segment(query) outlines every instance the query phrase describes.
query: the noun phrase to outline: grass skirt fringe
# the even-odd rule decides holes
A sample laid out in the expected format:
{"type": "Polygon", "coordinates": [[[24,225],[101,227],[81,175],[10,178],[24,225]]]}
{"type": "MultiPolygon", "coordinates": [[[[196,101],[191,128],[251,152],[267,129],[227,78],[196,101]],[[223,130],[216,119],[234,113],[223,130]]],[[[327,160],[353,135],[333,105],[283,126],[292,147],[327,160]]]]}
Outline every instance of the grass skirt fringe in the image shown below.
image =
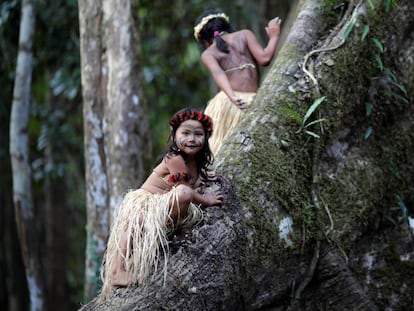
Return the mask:
{"type": "MultiPolygon", "coordinates": [[[[204,113],[209,116],[213,119],[213,131],[212,135],[209,140],[209,144],[211,151],[215,156],[222,145],[223,140],[229,131],[233,129],[239,122],[243,111],[234,105],[223,91],[221,91],[209,101],[205,110],[204,113]]],[[[235,92],[235,94],[245,100],[249,104],[253,98],[256,93],[235,92]]]]}
{"type": "MultiPolygon", "coordinates": [[[[168,258],[168,241],[167,236],[175,229],[171,218],[169,206],[173,201],[178,202],[177,192],[175,186],[166,194],[154,194],[141,189],[131,191],[126,194],[120,207],[111,229],[106,252],[104,257],[102,275],[103,285],[100,296],[100,300],[106,299],[111,293],[114,287],[113,278],[119,268],[124,269],[130,277],[129,285],[135,284],[142,285],[153,271],[153,277],[159,270],[166,277],[168,258]]],[[[176,227],[182,227],[194,225],[202,219],[202,212],[198,205],[190,204],[185,218],[180,220],[176,227]]]]}

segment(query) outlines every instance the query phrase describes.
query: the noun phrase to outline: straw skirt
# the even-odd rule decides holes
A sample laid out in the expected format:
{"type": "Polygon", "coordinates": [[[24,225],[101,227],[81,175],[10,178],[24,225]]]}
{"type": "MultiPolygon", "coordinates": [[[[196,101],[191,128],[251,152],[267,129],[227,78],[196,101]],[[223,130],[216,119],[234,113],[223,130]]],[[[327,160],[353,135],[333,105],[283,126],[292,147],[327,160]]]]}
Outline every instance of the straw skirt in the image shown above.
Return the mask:
{"type": "MultiPolygon", "coordinates": [[[[213,119],[213,131],[212,135],[209,140],[209,144],[211,151],[215,156],[223,143],[223,141],[226,136],[238,123],[244,111],[243,111],[234,105],[223,91],[221,91],[213,97],[208,103],[204,113],[209,116],[213,119]]],[[[235,94],[245,100],[247,102],[248,106],[256,93],[235,92],[235,94]]]]}
{"type": "Polygon", "coordinates": [[[116,216],[111,230],[103,263],[102,276],[103,284],[100,296],[101,301],[107,298],[116,286],[127,286],[135,284],[139,285],[144,283],[152,273],[163,273],[165,278],[168,259],[168,234],[178,227],[192,226],[201,220],[202,212],[199,206],[192,204],[188,207],[187,216],[174,225],[170,215],[169,203],[178,202],[176,187],[172,187],[171,191],[164,194],[154,194],[142,189],[133,190],[126,194],[116,216]]]}

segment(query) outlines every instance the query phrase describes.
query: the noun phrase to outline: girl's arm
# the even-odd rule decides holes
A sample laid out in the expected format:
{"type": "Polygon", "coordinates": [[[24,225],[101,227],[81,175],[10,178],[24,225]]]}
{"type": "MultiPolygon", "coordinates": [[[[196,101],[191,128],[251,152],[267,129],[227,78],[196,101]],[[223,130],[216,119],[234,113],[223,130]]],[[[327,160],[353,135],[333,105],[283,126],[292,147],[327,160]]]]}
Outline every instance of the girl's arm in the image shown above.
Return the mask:
{"type": "Polygon", "coordinates": [[[249,30],[242,30],[244,31],[249,50],[258,63],[263,66],[267,66],[271,61],[276,50],[279,39],[280,31],[280,26],[281,20],[277,17],[269,21],[268,25],[265,29],[269,39],[267,46],[263,49],[253,32],[249,30]]]}
{"type": "Polygon", "coordinates": [[[225,73],[219,64],[214,56],[210,53],[204,52],[201,57],[202,62],[209,71],[220,89],[226,94],[233,104],[235,104],[238,108],[242,109],[246,109],[246,103],[242,100],[235,94],[225,73]]]}
{"type": "MultiPolygon", "coordinates": [[[[193,190],[193,202],[197,204],[201,204],[207,206],[217,205],[221,205],[223,197],[219,191],[212,193],[204,194],[204,195],[193,189],[192,188],[188,180],[184,178],[177,181],[175,185],[183,184],[189,187],[193,190]]],[[[165,162],[169,171],[171,175],[179,175],[183,173],[189,174],[187,167],[182,156],[178,155],[166,158],[165,162]]]]}
{"type": "Polygon", "coordinates": [[[193,202],[196,204],[201,204],[206,206],[210,206],[221,205],[223,201],[223,196],[220,191],[212,192],[213,193],[202,194],[195,190],[194,189],[193,202]]]}
{"type": "Polygon", "coordinates": [[[188,186],[190,186],[189,178],[191,177],[187,166],[182,156],[177,154],[177,155],[166,156],[164,160],[163,160],[169,174],[172,179],[175,175],[177,178],[176,182],[174,180],[174,185],[184,184],[188,186]]]}

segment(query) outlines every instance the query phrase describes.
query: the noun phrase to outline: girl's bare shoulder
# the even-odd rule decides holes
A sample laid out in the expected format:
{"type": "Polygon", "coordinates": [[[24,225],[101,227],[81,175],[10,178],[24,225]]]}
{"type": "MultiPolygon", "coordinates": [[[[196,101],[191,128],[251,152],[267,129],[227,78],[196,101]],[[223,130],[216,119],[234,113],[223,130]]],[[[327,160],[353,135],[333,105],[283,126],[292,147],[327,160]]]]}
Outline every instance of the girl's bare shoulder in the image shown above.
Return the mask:
{"type": "Polygon", "coordinates": [[[170,174],[173,169],[173,171],[177,168],[183,167],[185,166],[185,162],[182,156],[178,154],[168,154],[170,155],[165,155],[161,161],[153,170],[154,171],[160,176],[164,176],[170,174]]]}
{"type": "Polygon", "coordinates": [[[181,161],[185,161],[184,160],[181,154],[172,152],[171,153],[167,153],[164,157],[162,162],[181,161]]]}
{"type": "Polygon", "coordinates": [[[185,161],[182,155],[173,153],[172,153],[165,156],[164,159],[160,164],[161,165],[163,164],[165,168],[166,169],[171,172],[171,171],[182,170],[186,167],[185,161]]]}
{"type": "Polygon", "coordinates": [[[254,36],[253,32],[248,29],[243,29],[236,32],[227,34],[227,37],[223,36],[223,40],[224,38],[231,46],[236,47],[238,47],[235,49],[239,50],[245,48],[245,47],[252,36],[254,37],[254,36]]]}
{"type": "Polygon", "coordinates": [[[235,36],[233,37],[238,37],[239,39],[246,38],[253,35],[254,37],[254,33],[251,30],[247,29],[242,29],[240,30],[239,30],[233,33],[228,34],[231,35],[235,36]]]}

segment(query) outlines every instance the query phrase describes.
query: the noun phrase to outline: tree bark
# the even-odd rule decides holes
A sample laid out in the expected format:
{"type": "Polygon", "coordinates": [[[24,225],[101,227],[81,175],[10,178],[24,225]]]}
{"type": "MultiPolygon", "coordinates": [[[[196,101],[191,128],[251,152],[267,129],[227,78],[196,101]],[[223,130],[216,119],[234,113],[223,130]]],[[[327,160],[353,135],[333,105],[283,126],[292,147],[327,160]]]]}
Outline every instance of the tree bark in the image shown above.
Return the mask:
{"type": "Polygon", "coordinates": [[[203,223],[172,238],[166,284],[158,275],[145,287],[120,288],[104,303],[91,302],[81,310],[363,310],[405,309],[412,308],[414,289],[412,274],[414,263],[412,248],[413,242],[412,213],[414,169],[408,160],[414,150],[412,100],[414,84],[410,78],[413,72],[412,49],[413,31],[411,25],[414,10],[407,0],[398,1],[398,5],[386,9],[387,1],[362,1],[346,2],[346,10],[336,12],[323,5],[326,1],[308,0],[299,2],[297,18],[284,44],[261,86],[252,106],[237,128],[228,137],[216,160],[216,172],[223,177],[204,190],[209,192],[219,186],[226,193],[224,206],[206,208],[203,223]],[[323,101],[307,121],[304,117],[318,98],[323,101]],[[332,20],[340,21],[333,27],[327,27],[332,20]]]}
{"type": "Polygon", "coordinates": [[[26,276],[30,297],[30,310],[43,310],[44,306],[44,283],[42,271],[42,267],[34,207],[33,203],[31,181],[31,172],[29,156],[28,139],[28,122],[29,116],[33,52],[32,51],[35,23],[35,9],[34,2],[29,0],[23,0],[21,10],[22,14],[19,35],[19,49],[16,70],[16,75],[13,93],[13,100],[10,124],[10,152],[12,168],[13,184],[13,199],[18,232],[22,254],[26,272],[26,276]]]}
{"type": "MultiPolygon", "coordinates": [[[[62,300],[67,300],[68,284],[66,277],[68,269],[68,259],[71,252],[70,239],[71,212],[73,212],[68,206],[69,199],[65,181],[58,182],[48,173],[45,178],[44,187],[44,213],[46,237],[46,254],[44,262],[45,267],[48,272],[45,277],[45,281],[48,289],[47,294],[48,305],[53,306],[59,305],[62,300]]],[[[49,140],[44,150],[45,167],[53,167],[55,160],[55,150],[53,150],[53,143],[49,140]]],[[[69,311],[70,309],[65,305],[60,305],[60,311],[69,311]]],[[[51,98],[47,96],[46,102],[52,103],[51,98]]],[[[56,99],[53,103],[56,107],[59,105],[56,99]]],[[[53,111],[53,107],[49,107],[49,111],[53,111]]]]}
{"type": "MultiPolygon", "coordinates": [[[[0,232],[2,239],[0,250],[0,259],[1,263],[0,276],[2,283],[0,286],[1,291],[0,298],[0,303],[10,311],[29,310],[29,296],[26,284],[24,265],[22,261],[21,250],[17,233],[16,222],[12,199],[10,195],[12,188],[11,176],[7,173],[1,176],[1,183],[3,186],[0,191],[0,204],[2,207],[1,211],[0,224],[1,231],[0,232]]],[[[3,168],[3,172],[10,172],[10,164],[6,161],[8,168],[3,168]]]]}
{"type": "Polygon", "coordinates": [[[133,12],[134,1],[105,0],[103,1],[79,1],[79,10],[81,47],[82,81],[84,108],[85,152],[86,164],[87,202],[87,223],[86,280],[85,290],[86,300],[95,296],[99,288],[101,259],[104,251],[111,221],[115,209],[121,202],[123,193],[130,188],[135,188],[143,181],[145,162],[149,158],[151,147],[148,136],[148,123],[144,113],[144,107],[141,95],[137,57],[138,35],[134,25],[133,12]]]}

